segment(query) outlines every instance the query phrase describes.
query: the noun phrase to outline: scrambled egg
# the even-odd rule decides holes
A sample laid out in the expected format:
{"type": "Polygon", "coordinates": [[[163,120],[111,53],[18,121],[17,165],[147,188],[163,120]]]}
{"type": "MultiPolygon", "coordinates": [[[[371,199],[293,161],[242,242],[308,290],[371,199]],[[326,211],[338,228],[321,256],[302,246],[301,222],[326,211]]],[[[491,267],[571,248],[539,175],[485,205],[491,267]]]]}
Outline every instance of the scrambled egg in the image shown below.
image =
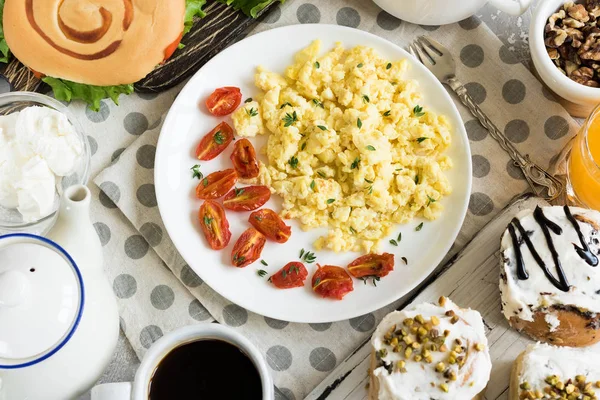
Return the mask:
{"type": "Polygon", "coordinates": [[[439,201],[452,191],[444,171],[452,167],[452,161],[443,153],[451,143],[450,124],[444,116],[437,115],[422,105],[417,82],[402,78],[408,66],[405,60],[391,62],[382,58],[372,48],[358,47],[346,50],[339,44],[329,53],[319,57],[321,41],[316,41],[295,56],[295,63],[287,68],[283,76],[259,67],[255,79],[255,85],[262,91],[257,100],[245,104],[232,115],[239,136],[253,136],[264,133],[269,134],[267,146],[262,150],[268,157],[268,165],[261,164],[259,177],[255,180],[283,198],[283,218],[297,218],[305,230],[320,227],[329,227],[328,234],[318,239],[314,245],[318,250],[326,248],[336,251],[376,251],[384,238],[393,232],[396,224],[406,223],[418,215],[430,220],[438,218],[443,208],[439,201]]]}

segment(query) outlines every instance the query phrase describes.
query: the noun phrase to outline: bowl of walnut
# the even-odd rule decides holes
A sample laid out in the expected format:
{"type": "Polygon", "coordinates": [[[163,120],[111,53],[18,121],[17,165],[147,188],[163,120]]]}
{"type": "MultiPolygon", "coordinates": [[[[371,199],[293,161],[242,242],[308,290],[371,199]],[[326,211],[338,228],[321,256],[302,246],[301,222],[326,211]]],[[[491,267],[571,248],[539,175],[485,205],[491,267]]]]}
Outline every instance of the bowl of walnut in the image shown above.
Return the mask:
{"type": "Polygon", "coordinates": [[[587,117],[593,108],[600,103],[600,0],[565,1],[561,0],[541,0],[533,14],[529,40],[532,60],[535,70],[543,82],[557,97],[560,102],[574,117],[587,117]]]}

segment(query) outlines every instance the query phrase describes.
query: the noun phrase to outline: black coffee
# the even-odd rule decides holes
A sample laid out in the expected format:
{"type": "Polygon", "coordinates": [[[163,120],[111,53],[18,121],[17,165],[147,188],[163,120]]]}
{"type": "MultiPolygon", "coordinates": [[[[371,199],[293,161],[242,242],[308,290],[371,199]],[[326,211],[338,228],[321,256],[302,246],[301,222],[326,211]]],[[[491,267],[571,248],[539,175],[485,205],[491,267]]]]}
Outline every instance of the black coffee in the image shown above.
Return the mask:
{"type": "Polygon", "coordinates": [[[189,399],[208,400],[216,399],[229,400],[262,400],[262,389],[260,376],[253,362],[237,347],[221,340],[202,340],[189,343],[176,348],[166,355],[155,371],[150,383],[150,400],[185,400],[189,399]]]}

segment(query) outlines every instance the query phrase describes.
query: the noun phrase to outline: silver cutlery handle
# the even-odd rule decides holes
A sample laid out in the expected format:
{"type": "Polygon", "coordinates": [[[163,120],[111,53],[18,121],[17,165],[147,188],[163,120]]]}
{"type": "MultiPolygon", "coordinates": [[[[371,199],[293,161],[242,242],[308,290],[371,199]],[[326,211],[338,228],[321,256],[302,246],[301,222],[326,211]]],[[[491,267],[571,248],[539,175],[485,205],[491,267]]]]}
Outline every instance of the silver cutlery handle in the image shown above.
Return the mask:
{"type": "Polygon", "coordinates": [[[448,84],[459,97],[461,101],[489,132],[490,134],[509,155],[513,161],[515,165],[521,169],[528,183],[535,194],[548,200],[552,200],[558,197],[564,189],[562,182],[557,179],[548,172],[530,160],[529,155],[523,156],[512,144],[504,134],[495,125],[480,108],[471,97],[462,83],[457,78],[452,78],[447,81],[448,84]]]}

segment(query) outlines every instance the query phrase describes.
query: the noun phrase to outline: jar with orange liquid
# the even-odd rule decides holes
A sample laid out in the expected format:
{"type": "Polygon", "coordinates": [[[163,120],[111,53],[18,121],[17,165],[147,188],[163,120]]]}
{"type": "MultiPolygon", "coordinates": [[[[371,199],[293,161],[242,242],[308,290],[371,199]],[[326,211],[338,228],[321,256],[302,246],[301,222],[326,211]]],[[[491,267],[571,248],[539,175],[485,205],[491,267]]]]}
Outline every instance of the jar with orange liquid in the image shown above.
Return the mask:
{"type": "Polygon", "coordinates": [[[574,141],[568,162],[568,183],[567,192],[571,200],[580,205],[600,211],[600,106],[598,106],[588,118],[574,141]]]}

